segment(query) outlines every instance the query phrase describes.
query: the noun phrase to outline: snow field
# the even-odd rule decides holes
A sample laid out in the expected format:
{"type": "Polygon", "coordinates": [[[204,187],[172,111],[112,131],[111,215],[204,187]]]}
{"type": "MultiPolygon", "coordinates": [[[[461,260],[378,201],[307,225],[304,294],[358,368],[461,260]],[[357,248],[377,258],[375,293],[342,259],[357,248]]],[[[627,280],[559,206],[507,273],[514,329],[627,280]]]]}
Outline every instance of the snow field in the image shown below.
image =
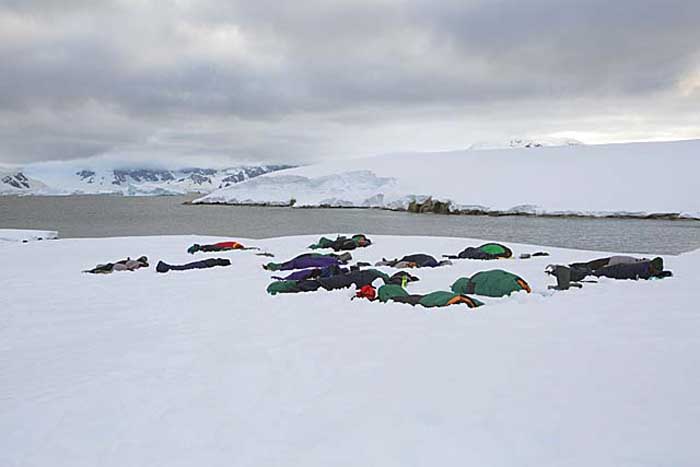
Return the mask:
{"type": "MultiPolygon", "coordinates": [[[[187,246],[226,239],[209,237],[177,236],[63,240],[0,245],[0,433],[0,466],[277,465],[403,465],[575,466],[698,465],[700,459],[695,437],[700,427],[700,373],[700,318],[696,311],[699,251],[664,259],[676,277],[657,281],[601,281],[578,290],[554,293],[545,288],[554,281],[542,272],[547,264],[590,259],[607,254],[508,243],[516,255],[546,249],[553,256],[526,260],[456,261],[453,266],[412,271],[422,279],[408,288],[416,293],[448,288],[456,278],[489,268],[503,268],[523,276],[533,288],[533,294],[518,293],[507,299],[484,299],[486,306],[473,310],[458,306],[435,310],[349,299],[352,290],[271,296],[264,293],[271,274],[259,266],[271,259],[255,256],[253,251],[188,255],[187,246]],[[210,257],[231,258],[232,267],[159,275],[152,269],[101,276],[81,274],[81,270],[129,255],[175,263],[210,257]]],[[[351,252],[356,261],[371,261],[418,252],[436,255],[454,253],[481,240],[370,235],[375,245],[351,252]]],[[[275,253],[277,262],[300,253],[319,236],[240,241],[275,253]]]]}

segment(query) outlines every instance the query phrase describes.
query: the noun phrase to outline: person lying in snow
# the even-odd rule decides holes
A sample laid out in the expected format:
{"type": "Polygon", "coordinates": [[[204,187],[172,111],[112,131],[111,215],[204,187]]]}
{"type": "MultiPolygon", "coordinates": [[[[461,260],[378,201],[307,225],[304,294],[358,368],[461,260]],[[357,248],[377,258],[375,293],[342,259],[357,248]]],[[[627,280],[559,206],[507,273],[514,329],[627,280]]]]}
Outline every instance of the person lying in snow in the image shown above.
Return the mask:
{"type": "Polygon", "coordinates": [[[450,305],[463,304],[470,308],[475,308],[484,304],[480,301],[465,295],[444,291],[438,291],[427,294],[409,294],[402,286],[394,284],[385,284],[380,287],[376,293],[369,289],[373,287],[369,285],[359,289],[356,297],[369,299],[371,301],[377,300],[384,303],[391,301],[409,304],[413,306],[420,305],[427,308],[440,307],[445,307],[450,305]]]}
{"type": "Polygon", "coordinates": [[[436,267],[453,264],[448,260],[439,261],[430,255],[424,254],[414,254],[402,257],[401,259],[387,260],[383,257],[382,261],[376,263],[375,266],[387,266],[397,268],[413,268],[432,267],[436,267]]]}
{"type": "Polygon", "coordinates": [[[498,269],[481,271],[469,277],[463,277],[456,280],[451,287],[452,292],[465,295],[472,294],[494,297],[501,297],[510,295],[511,293],[523,290],[528,293],[532,292],[530,286],[520,277],[510,272],[498,269]]]}
{"type": "Polygon", "coordinates": [[[348,250],[352,250],[356,248],[369,246],[372,243],[370,239],[363,234],[356,234],[349,238],[342,236],[337,236],[336,240],[331,240],[325,237],[321,237],[317,243],[309,246],[308,248],[315,249],[320,249],[331,248],[335,251],[348,250]]]}
{"type": "Polygon", "coordinates": [[[323,277],[318,277],[313,279],[283,280],[271,283],[267,288],[267,292],[273,295],[280,293],[297,293],[302,292],[315,291],[321,288],[325,290],[334,290],[346,288],[354,285],[357,289],[366,285],[370,285],[377,280],[381,280],[386,284],[392,284],[405,285],[410,282],[414,282],[420,279],[403,271],[398,272],[391,276],[377,270],[373,269],[364,270],[354,269],[349,272],[339,267],[339,274],[323,277]]]}
{"type": "Polygon", "coordinates": [[[270,262],[262,266],[265,270],[275,271],[314,268],[322,268],[334,265],[340,265],[347,264],[353,257],[348,253],[344,253],[340,255],[331,254],[307,253],[298,256],[288,261],[281,263],[270,262]]]}
{"type": "Polygon", "coordinates": [[[141,268],[146,268],[149,266],[147,256],[142,256],[137,259],[133,260],[128,257],[125,259],[112,263],[101,264],[90,270],[83,271],[84,273],[101,274],[108,274],[117,271],[134,271],[141,268]]]}
{"type": "Polygon", "coordinates": [[[207,245],[203,245],[195,244],[188,248],[188,253],[193,254],[199,251],[204,252],[216,252],[232,250],[260,250],[256,247],[247,247],[235,241],[228,241],[207,245]]]}
{"type": "Polygon", "coordinates": [[[477,247],[467,247],[457,255],[443,255],[443,257],[451,259],[466,259],[491,260],[512,257],[512,251],[507,247],[501,244],[495,243],[487,243],[477,247]]]}
{"type": "Polygon", "coordinates": [[[160,273],[165,273],[172,270],[177,271],[197,269],[203,269],[212,268],[218,266],[230,266],[231,264],[230,259],[218,258],[209,258],[204,260],[188,263],[184,265],[170,265],[161,261],[159,261],[156,267],[156,271],[160,273]]]}
{"type": "Polygon", "coordinates": [[[383,272],[373,269],[367,270],[356,270],[327,277],[319,277],[314,279],[294,280],[284,280],[271,283],[267,288],[267,292],[273,295],[280,293],[295,293],[313,291],[317,290],[321,288],[325,290],[335,290],[349,287],[353,285],[358,288],[371,283],[380,278],[384,283],[388,283],[392,278],[383,272]]]}
{"type": "Polygon", "coordinates": [[[558,265],[548,265],[544,272],[557,277],[557,286],[549,287],[559,290],[565,290],[572,286],[581,287],[581,284],[575,284],[589,276],[636,280],[641,279],[662,278],[672,276],[672,272],[664,270],[663,260],[660,256],[652,259],[625,256],[612,256],[581,263],[573,263],[568,266],[558,265]]]}

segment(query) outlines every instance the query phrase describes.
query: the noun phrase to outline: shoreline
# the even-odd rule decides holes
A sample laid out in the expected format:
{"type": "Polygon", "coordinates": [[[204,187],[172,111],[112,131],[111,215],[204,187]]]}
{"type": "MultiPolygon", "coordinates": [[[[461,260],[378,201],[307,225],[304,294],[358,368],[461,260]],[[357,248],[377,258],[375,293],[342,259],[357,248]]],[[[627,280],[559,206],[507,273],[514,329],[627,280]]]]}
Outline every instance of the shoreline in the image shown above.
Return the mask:
{"type": "Polygon", "coordinates": [[[569,213],[545,212],[541,213],[521,211],[496,210],[480,209],[451,210],[448,203],[439,203],[440,209],[422,209],[420,206],[414,209],[408,208],[393,208],[377,206],[336,206],[332,205],[304,206],[296,206],[292,203],[283,204],[269,203],[239,203],[217,202],[200,202],[186,201],[181,204],[188,206],[217,206],[287,208],[294,209],[342,209],[375,210],[395,212],[404,212],[414,214],[431,214],[449,216],[474,216],[497,217],[527,217],[589,219],[623,219],[646,220],[693,221],[700,221],[700,218],[685,216],[678,212],[666,213],[603,213],[599,214],[585,213],[569,213]],[[447,209],[442,208],[447,205],[447,209]]]}
{"type": "Polygon", "coordinates": [[[7,195],[0,195],[0,199],[5,198],[54,198],[77,197],[102,197],[128,199],[171,197],[187,197],[192,199],[180,203],[184,206],[198,206],[263,207],[277,208],[310,209],[341,209],[374,210],[394,212],[404,212],[414,214],[433,214],[449,216],[519,217],[574,219],[620,219],[643,220],[692,221],[700,221],[700,217],[686,216],[679,212],[606,213],[548,212],[538,212],[474,208],[466,209],[453,209],[450,202],[435,200],[429,197],[422,203],[412,201],[407,208],[401,207],[367,206],[342,206],[326,204],[298,206],[294,199],[287,203],[271,203],[267,202],[253,203],[239,203],[208,201],[194,202],[199,198],[207,194],[191,192],[183,194],[139,195],[127,195],[120,193],[77,193],[34,195],[11,194],[7,195]]]}

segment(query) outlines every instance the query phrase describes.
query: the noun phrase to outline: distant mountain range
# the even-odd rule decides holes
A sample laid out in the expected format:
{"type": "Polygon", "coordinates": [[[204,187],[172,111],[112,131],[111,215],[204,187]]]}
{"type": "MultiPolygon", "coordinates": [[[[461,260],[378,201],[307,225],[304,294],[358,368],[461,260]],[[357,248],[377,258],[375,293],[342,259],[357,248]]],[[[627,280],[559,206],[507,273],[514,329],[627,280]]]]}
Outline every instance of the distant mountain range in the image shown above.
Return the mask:
{"type": "Polygon", "coordinates": [[[82,168],[76,169],[74,164],[56,164],[32,165],[22,168],[0,168],[0,195],[56,195],[79,194],[119,194],[128,196],[143,195],[176,195],[191,192],[208,193],[267,173],[294,167],[290,165],[248,165],[219,169],[194,167],[174,170],[145,168],[82,168]]]}

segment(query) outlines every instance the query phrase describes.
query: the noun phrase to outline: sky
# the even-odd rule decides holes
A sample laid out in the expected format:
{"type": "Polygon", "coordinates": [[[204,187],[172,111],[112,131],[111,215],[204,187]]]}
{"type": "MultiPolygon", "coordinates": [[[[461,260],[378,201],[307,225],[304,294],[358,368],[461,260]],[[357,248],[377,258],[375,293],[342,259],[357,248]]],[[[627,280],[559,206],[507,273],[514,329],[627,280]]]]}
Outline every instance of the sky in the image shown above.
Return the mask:
{"type": "Polygon", "coordinates": [[[158,158],[171,161],[224,160],[300,163],[405,151],[435,151],[466,148],[474,143],[504,141],[517,137],[574,138],[590,144],[617,142],[700,138],[700,0],[433,0],[239,1],[185,0],[169,1],[119,0],[0,0],[0,162],[25,163],[119,154],[138,162],[158,158]]]}

